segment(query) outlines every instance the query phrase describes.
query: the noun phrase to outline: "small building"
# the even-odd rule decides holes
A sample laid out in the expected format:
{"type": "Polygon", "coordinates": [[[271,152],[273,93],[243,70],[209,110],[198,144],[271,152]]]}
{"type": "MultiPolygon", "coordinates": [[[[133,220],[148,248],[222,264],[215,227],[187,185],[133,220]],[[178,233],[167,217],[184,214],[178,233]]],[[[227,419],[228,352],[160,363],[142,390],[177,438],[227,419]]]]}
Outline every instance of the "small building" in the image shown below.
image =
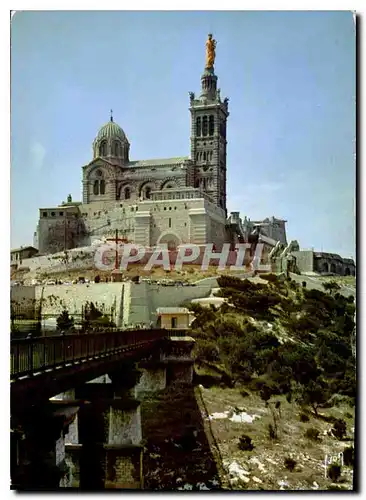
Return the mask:
{"type": "Polygon", "coordinates": [[[37,254],[38,254],[38,250],[35,247],[31,246],[24,246],[26,247],[22,247],[11,250],[10,255],[11,260],[11,264],[21,264],[24,259],[30,258],[37,254]]]}
{"type": "Polygon", "coordinates": [[[190,328],[190,326],[194,319],[194,315],[187,308],[181,307],[162,307],[157,309],[158,323],[158,327],[166,329],[178,329],[176,330],[186,329],[190,328]]]}
{"type": "Polygon", "coordinates": [[[312,250],[302,250],[300,251],[294,251],[290,253],[296,258],[296,266],[301,273],[314,273],[327,275],[356,276],[356,267],[353,259],[343,258],[337,254],[322,252],[315,252],[312,250]]]}

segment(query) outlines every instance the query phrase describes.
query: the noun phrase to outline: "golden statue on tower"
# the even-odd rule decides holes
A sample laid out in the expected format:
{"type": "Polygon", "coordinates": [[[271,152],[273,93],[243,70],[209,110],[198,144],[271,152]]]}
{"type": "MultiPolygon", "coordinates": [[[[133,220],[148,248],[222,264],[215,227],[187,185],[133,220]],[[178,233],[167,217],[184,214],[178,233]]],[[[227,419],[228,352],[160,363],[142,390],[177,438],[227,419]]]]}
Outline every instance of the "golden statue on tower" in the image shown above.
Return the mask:
{"type": "Polygon", "coordinates": [[[216,45],[216,41],[212,38],[212,34],[208,34],[208,39],[206,43],[206,62],[205,69],[213,69],[216,54],[215,53],[216,45]]]}

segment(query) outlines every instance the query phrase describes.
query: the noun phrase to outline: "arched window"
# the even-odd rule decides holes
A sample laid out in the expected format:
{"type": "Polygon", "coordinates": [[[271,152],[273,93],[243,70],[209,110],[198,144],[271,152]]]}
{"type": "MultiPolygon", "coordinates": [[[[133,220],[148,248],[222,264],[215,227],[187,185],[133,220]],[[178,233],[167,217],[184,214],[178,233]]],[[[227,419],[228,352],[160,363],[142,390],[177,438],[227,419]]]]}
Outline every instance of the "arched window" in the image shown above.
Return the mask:
{"type": "Polygon", "coordinates": [[[101,195],[105,194],[105,182],[103,178],[101,181],[100,179],[100,193],[101,195]]]}
{"type": "Polygon", "coordinates": [[[99,155],[102,156],[106,156],[107,152],[107,145],[106,141],[102,141],[101,145],[100,143],[99,155]]]}
{"type": "Polygon", "coordinates": [[[209,135],[212,136],[214,135],[214,117],[215,116],[211,115],[209,117],[209,135]]]}
{"type": "Polygon", "coordinates": [[[207,136],[208,130],[208,121],[207,116],[204,116],[202,122],[202,134],[203,136],[207,136]]]}
{"type": "Polygon", "coordinates": [[[130,192],[130,188],[126,187],[124,191],[124,198],[126,199],[130,199],[131,194],[130,192]]]}
{"type": "Polygon", "coordinates": [[[114,142],[113,148],[113,152],[114,156],[119,156],[119,144],[116,140],[116,142],[114,142]]]}
{"type": "Polygon", "coordinates": [[[201,136],[201,117],[197,117],[196,122],[196,134],[197,136],[201,136]]]}
{"type": "Polygon", "coordinates": [[[95,179],[93,189],[93,193],[94,195],[98,195],[99,193],[99,182],[100,181],[96,180],[95,179]]]}
{"type": "Polygon", "coordinates": [[[145,197],[146,199],[150,199],[151,195],[151,188],[149,187],[147,187],[145,191],[145,197]]]}
{"type": "Polygon", "coordinates": [[[206,152],[203,152],[203,160],[206,161],[206,152]]]}

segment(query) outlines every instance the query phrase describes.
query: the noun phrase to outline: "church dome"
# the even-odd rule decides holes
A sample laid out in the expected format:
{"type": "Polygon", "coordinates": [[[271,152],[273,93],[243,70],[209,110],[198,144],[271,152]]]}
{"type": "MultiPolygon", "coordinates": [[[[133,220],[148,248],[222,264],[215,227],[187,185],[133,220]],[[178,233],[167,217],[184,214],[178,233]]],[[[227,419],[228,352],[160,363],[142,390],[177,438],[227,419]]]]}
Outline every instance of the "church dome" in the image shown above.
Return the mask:
{"type": "Polygon", "coordinates": [[[101,127],[97,135],[96,140],[108,139],[112,139],[117,138],[115,139],[125,140],[126,136],[123,130],[118,124],[113,121],[112,117],[111,120],[101,127]]]}
{"type": "Polygon", "coordinates": [[[93,143],[93,155],[94,159],[98,157],[106,158],[108,160],[121,165],[129,162],[129,151],[130,145],[126,136],[122,128],[118,124],[113,121],[113,117],[111,114],[110,121],[101,127],[93,143]]]}

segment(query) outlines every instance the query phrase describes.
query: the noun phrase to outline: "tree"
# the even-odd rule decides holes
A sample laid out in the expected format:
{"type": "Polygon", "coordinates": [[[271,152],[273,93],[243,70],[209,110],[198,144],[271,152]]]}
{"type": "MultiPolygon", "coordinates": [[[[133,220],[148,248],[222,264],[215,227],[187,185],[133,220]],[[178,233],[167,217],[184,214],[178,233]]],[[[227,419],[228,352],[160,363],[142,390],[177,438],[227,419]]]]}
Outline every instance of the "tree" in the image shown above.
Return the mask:
{"type": "Polygon", "coordinates": [[[298,401],[302,404],[308,405],[312,407],[316,416],[319,416],[317,411],[320,405],[326,403],[329,399],[331,395],[329,390],[327,384],[319,379],[316,380],[311,380],[306,383],[306,385],[300,385],[298,395],[298,401]]]}
{"type": "Polygon", "coordinates": [[[67,310],[63,310],[62,312],[57,319],[57,326],[58,330],[66,332],[70,330],[74,326],[74,321],[72,317],[71,319],[67,310]]]}
{"type": "Polygon", "coordinates": [[[323,283],[323,287],[325,291],[329,293],[330,295],[334,295],[335,293],[341,289],[341,287],[337,282],[333,281],[331,281],[323,283]]]}

